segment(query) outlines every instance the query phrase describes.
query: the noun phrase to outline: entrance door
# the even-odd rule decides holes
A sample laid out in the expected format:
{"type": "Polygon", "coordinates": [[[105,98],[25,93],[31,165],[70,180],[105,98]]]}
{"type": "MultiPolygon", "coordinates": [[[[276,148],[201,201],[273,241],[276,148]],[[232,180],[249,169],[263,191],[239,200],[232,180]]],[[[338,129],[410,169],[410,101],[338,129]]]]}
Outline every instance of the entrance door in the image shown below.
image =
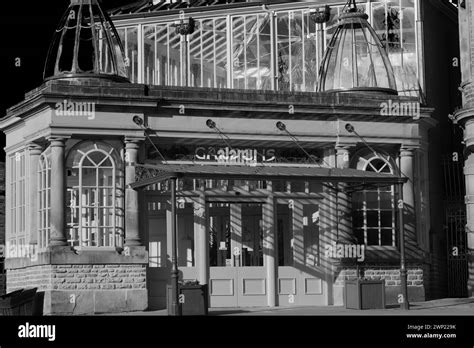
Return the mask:
{"type": "Polygon", "coordinates": [[[170,279],[170,262],[167,251],[167,232],[166,209],[160,209],[153,211],[148,211],[147,225],[148,235],[148,243],[149,263],[147,269],[147,286],[149,294],[148,299],[149,308],[154,310],[159,309],[166,308],[166,286],[170,279]]]}
{"type": "Polygon", "coordinates": [[[266,279],[263,261],[263,247],[262,204],[244,204],[238,203],[228,204],[210,203],[209,208],[210,224],[209,228],[210,254],[210,298],[212,307],[231,307],[262,306],[266,305],[266,279]]]}
{"type": "Polygon", "coordinates": [[[318,200],[306,199],[277,199],[277,229],[278,251],[278,292],[279,306],[310,305],[327,305],[327,285],[326,276],[329,270],[324,268],[319,229],[320,219],[320,205],[318,200]]]}

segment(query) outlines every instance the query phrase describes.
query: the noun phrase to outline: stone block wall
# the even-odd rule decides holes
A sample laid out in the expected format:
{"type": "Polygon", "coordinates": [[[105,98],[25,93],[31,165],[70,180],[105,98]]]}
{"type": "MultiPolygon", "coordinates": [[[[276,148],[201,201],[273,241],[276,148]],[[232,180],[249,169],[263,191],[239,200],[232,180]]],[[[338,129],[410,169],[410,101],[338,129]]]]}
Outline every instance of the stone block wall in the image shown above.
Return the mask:
{"type": "MultiPolygon", "coordinates": [[[[385,286],[386,304],[389,305],[398,303],[398,296],[401,292],[400,287],[401,282],[400,277],[400,270],[392,266],[388,267],[374,266],[366,266],[363,273],[365,278],[369,280],[385,280],[385,286]]],[[[425,289],[423,265],[407,266],[407,278],[409,302],[425,301],[425,289]]],[[[357,279],[357,269],[354,267],[348,267],[339,270],[336,274],[334,281],[335,296],[334,305],[343,305],[343,300],[342,296],[345,282],[347,280],[353,280],[357,279]]]]}
{"type": "Polygon", "coordinates": [[[89,314],[104,313],[114,313],[146,310],[148,305],[146,283],[146,266],[138,264],[118,264],[116,265],[43,265],[18,269],[8,270],[7,288],[9,292],[28,287],[37,287],[39,293],[44,294],[43,315],[89,314]]]}

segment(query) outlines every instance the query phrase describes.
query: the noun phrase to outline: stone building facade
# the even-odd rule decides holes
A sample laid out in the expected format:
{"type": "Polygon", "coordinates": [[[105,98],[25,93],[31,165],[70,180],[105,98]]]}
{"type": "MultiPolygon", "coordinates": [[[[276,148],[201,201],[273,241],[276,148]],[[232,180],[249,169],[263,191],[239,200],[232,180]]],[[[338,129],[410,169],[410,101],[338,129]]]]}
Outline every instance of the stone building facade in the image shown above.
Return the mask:
{"type": "Polygon", "coordinates": [[[344,281],[358,278],[384,280],[387,304],[399,303],[401,291],[401,241],[404,236],[409,301],[419,301],[441,295],[446,267],[446,242],[442,219],[443,200],[436,170],[441,153],[438,135],[443,134],[446,96],[435,87],[438,82],[426,71],[440,67],[439,58],[450,53],[437,45],[424,30],[456,10],[448,2],[436,5],[421,1],[360,1],[360,11],[351,11],[340,1],[294,2],[218,1],[213,4],[178,2],[139,2],[110,11],[118,32],[111,25],[100,29],[91,55],[78,55],[80,45],[92,40],[87,34],[88,23],[77,23],[77,18],[90,18],[83,8],[99,9],[97,0],[74,0],[61,23],[46,66],[44,84],[27,94],[24,101],[10,109],[0,125],[7,137],[6,162],[7,241],[27,252],[9,256],[6,261],[8,291],[26,287],[38,287],[43,299],[43,314],[83,314],[165,308],[173,252],[173,204],[177,213],[177,261],[181,281],[196,280],[208,286],[211,307],[343,305],[344,281]],[[318,24],[313,15],[327,4],[332,8],[326,24],[318,24]],[[358,22],[365,35],[341,35],[352,21],[358,22]],[[362,255],[327,252],[340,246],[360,248],[362,255]],[[360,62],[348,60],[343,47],[365,47],[350,53],[360,62]],[[344,39],[354,37],[360,41],[344,46],[344,39]],[[86,34],[67,32],[83,26],[86,34]],[[438,55],[425,54],[438,46],[438,55]],[[63,37],[76,37],[72,45],[63,37]]]}

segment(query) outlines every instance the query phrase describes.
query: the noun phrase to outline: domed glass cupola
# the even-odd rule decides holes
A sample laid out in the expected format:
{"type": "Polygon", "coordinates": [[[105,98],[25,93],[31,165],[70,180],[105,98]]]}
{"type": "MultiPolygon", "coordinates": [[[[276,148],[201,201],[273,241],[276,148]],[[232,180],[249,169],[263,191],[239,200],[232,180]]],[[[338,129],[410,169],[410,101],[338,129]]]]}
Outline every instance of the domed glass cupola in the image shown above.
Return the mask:
{"type": "Polygon", "coordinates": [[[339,16],[336,30],[330,42],[321,65],[319,75],[319,91],[323,92],[338,91],[364,91],[397,94],[397,88],[393,69],[387,54],[375,31],[367,21],[368,15],[359,11],[354,0],[349,0],[346,6],[346,10],[339,16]]]}
{"type": "Polygon", "coordinates": [[[104,78],[117,81],[129,82],[128,71],[124,57],[124,50],[117,32],[111,20],[106,12],[102,10],[97,0],[72,0],[57,29],[51,45],[46,62],[44,74],[44,79],[77,78],[104,78]]]}

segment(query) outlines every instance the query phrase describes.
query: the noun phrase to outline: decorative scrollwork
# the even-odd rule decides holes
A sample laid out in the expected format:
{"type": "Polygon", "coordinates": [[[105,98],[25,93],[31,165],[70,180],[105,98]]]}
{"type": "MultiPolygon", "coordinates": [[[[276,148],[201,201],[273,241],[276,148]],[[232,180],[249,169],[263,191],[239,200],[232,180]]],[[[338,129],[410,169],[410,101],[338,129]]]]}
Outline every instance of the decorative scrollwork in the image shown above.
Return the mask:
{"type": "Polygon", "coordinates": [[[151,179],[164,173],[166,172],[157,169],[140,166],[137,165],[135,171],[135,181],[137,182],[142,181],[147,179],[151,179]]]}
{"type": "Polygon", "coordinates": [[[187,20],[181,19],[180,23],[174,25],[175,29],[177,35],[189,35],[193,33],[195,29],[195,22],[193,18],[188,18],[187,20]]]}
{"type": "Polygon", "coordinates": [[[317,10],[315,9],[310,12],[310,17],[315,23],[322,24],[328,22],[330,18],[330,8],[327,4],[323,9],[319,9],[317,10]]]}

